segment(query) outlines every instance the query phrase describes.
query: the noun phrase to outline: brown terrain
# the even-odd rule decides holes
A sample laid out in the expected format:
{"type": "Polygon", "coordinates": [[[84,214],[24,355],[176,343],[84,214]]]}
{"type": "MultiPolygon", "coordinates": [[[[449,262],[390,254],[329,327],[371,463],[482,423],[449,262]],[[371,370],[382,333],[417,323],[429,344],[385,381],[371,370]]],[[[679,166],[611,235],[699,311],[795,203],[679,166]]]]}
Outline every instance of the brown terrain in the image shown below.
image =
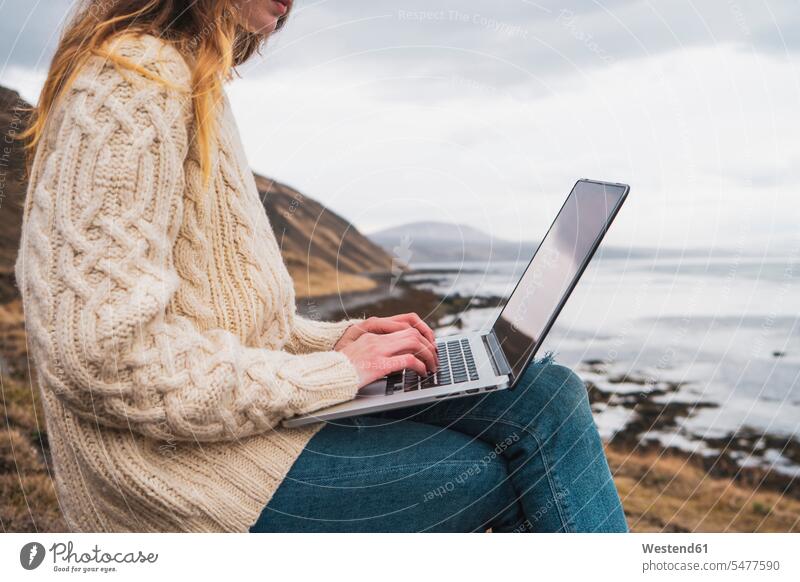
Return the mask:
{"type": "MultiPolygon", "coordinates": [[[[24,319],[12,272],[19,239],[25,183],[22,153],[10,138],[21,129],[25,117],[18,108],[24,105],[15,92],[0,87],[0,276],[0,413],[4,422],[0,432],[0,529],[5,532],[66,530],[53,485],[45,425],[27,356],[24,319]]],[[[458,301],[445,303],[429,293],[413,289],[387,290],[386,286],[392,266],[392,258],[341,217],[289,187],[257,175],[257,183],[302,304],[325,307],[326,313],[345,312],[343,299],[360,308],[359,314],[387,315],[412,308],[432,318],[450,315],[465,307],[458,301]]],[[[642,450],[624,441],[608,445],[607,453],[633,531],[800,531],[800,499],[781,493],[781,487],[762,487],[763,482],[710,473],[701,463],[687,456],[650,449],[642,450]]]]}
{"type": "Polygon", "coordinates": [[[392,259],[383,249],[358,232],[347,220],[329,210],[318,202],[285,185],[271,179],[256,175],[256,182],[272,226],[282,250],[284,260],[294,280],[298,297],[310,297],[367,291],[376,288],[376,281],[367,275],[380,275],[391,271],[392,259]]]}

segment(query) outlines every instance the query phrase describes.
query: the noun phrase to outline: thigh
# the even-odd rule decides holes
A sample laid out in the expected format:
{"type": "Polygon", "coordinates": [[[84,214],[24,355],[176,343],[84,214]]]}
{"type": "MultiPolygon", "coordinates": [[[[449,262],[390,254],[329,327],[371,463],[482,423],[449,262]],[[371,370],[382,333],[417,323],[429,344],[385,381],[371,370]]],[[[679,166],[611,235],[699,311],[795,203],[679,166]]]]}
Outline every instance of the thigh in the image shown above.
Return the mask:
{"type": "Polygon", "coordinates": [[[455,431],[422,423],[365,417],[327,425],[310,441],[250,531],[254,532],[419,531],[481,531],[490,527],[497,530],[511,530],[524,520],[509,481],[506,462],[495,455],[486,443],[455,431]]]}
{"type": "Polygon", "coordinates": [[[579,377],[568,368],[551,362],[549,358],[529,365],[514,389],[438,402],[434,405],[391,411],[385,416],[433,424],[483,440],[505,459],[522,507],[527,513],[533,526],[545,528],[549,531],[626,531],[624,515],[592,413],[585,385],[579,377]],[[541,520],[542,507],[556,509],[541,520]]]}
{"type": "Polygon", "coordinates": [[[555,363],[549,357],[532,362],[526,369],[513,390],[500,390],[473,396],[441,400],[434,403],[390,411],[377,415],[382,418],[402,419],[445,427],[473,435],[493,444],[519,432],[534,433],[544,440],[554,434],[576,428],[580,430],[594,427],[587,391],[581,379],[568,368],[555,363]],[[484,433],[490,424],[493,430],[484,433]]]}

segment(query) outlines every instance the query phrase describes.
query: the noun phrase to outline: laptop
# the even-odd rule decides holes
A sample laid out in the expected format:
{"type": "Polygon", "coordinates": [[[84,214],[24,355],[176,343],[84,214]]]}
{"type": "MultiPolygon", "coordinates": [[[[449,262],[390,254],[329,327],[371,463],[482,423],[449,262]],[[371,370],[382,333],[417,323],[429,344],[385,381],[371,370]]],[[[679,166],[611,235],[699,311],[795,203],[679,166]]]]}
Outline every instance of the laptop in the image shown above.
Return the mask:
{"type": "Polygon", "coordinates": [[[319,421],[328,421],[493,391],[513,388],[528,364],[536,354],[629,193],[629,185],[583,179],[576,182],[503,308],[490,328],[436,338],[439,355],[439,368],[433,375],[422,377],[410,370],[393,373],[361,388],[356,397],[352,400],[283,421],[286,427],[296,427],[319,421]]]}

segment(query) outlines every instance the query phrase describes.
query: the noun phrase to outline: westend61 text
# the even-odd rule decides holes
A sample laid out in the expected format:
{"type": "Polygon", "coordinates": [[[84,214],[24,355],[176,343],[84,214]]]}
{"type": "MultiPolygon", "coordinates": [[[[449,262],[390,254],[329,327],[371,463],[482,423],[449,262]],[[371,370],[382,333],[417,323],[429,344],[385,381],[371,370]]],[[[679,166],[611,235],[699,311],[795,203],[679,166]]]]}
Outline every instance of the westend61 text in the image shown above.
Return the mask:
{"type": "Polygon", "coordinates": [[[679,545],[669,544],[642,544],[643,553],[682,553],[697,554],[702,553],[707,554],[708,550],[707,543],[700,544],[696,543],[694,544],[679,545]]]}

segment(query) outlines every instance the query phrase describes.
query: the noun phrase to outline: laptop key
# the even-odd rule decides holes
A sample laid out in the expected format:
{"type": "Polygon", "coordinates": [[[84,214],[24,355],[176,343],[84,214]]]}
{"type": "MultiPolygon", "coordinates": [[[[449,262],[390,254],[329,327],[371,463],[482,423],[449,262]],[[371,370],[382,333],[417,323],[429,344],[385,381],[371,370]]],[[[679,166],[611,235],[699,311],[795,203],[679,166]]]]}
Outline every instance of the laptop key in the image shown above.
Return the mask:
{"type": "Polygon", "coordinates": [[[437,385],[437,379],[435,373],[427,376],[422,380],[421,385],[422,389],[433,387],[437,385]]]}
{"type": "Polygon", "coordinates": [[[405,392],[415,390],[419,388],[418,381],[419,379],[417,374],[412,370],[406,370],[403,388],[405,392]]]}

